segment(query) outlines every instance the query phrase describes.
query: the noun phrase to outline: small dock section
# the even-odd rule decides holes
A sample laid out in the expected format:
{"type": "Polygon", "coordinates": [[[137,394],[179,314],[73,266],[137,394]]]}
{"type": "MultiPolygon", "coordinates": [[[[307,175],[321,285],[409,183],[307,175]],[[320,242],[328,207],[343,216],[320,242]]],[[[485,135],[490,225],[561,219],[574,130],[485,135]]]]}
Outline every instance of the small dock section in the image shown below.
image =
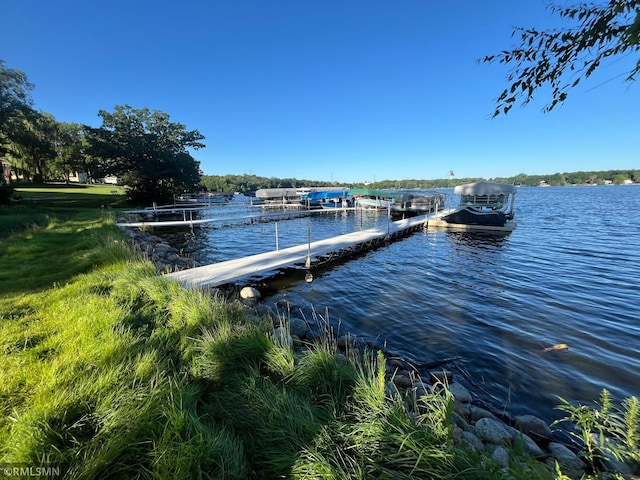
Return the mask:
{"type": "Polygon", "coordinates": [[[405,236],[418,229],[426,227],[429,220],[435,218],[434,213],[388,223],[385,227],[373,228],[283,249],[249,256],[185,270],[170,273],[165,276],[174,279],[189,287],[218,286],[235,282],[246,277],[259,277],[274,273],[279,269],[298,265],[303,266],[309,266],[320,258],[352,250],[356,247],[364,248],[405,236]]]}
{"type": "MultiPolygon", "coordinates": [[[[117,222],[116,225],[120,227],[138,228],[155,227],[173,227],[202,225],[216,222],[217,223],[248,221],[262,221],[275,220],[283,218],[294,218],[312,215],[355,211],[355,208],[341,208],[329,210],[325,209],[310,209],[298,208],[276,212],[266,212],[262,211],[256,214],[225,216],[227,217],[215,217],[200,219],[193,219],[192,211],[201,209],[190,208],[192,209],[179,209],[165,210],[173,213],[178,212],[183,214],[183,220],[149,221],[125,221],[117,222]]],[[[154,211],[142,210],[133,210],[124,213],[130,214],[145,213],[154,211]]]]}

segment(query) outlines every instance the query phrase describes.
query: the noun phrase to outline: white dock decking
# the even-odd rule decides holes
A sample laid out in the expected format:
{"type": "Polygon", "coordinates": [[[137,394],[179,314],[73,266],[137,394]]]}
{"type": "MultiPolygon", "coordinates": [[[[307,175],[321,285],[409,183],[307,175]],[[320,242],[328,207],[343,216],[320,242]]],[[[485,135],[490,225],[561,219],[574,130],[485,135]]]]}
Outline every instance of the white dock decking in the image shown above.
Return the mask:
{"type": "Polygon", "coordinates": [[[414,229],[435,218],[436,214],[430,214],[392,222],[388,226],[369,229],[342,235],[301,245],[207,265],[170,273],[165,276],[176,280],[189,287],[216,286],[234,282],[247,276],[256,276],[285,267],[299,264],[304,265],[309,257],[311,261],[315,258],[343,250],[356,245],[384,238],[409,229],[414,229]]]}
{"type": "MultiPolygon", "coordinates": [[[[217,223],[234,222],[245,220],[263,220],[271,218],[289,217],[289,218],[319,214],[338,213],[357,210],[353,208],[342,208],[333,210],[323,209],[314,209],[316,210],[302,209],[289,210],[278,212],[266,212],[262,211],[256,214],[238,215],[223,217],[216,217],[201,219],[188,219],[185,212],[183,220],[155,221],[137,221],[117,222],[116,225],[120,227],[138,228],[153,227],[166,227],[189,226],[199,225],[217,222],[217,223]]],[[[153,213],[153,210],[133,210],[125,213],[153,213]]],[[[175,209],[170,212],[177,212],[190,211],[189,209],[175,209]]]]}

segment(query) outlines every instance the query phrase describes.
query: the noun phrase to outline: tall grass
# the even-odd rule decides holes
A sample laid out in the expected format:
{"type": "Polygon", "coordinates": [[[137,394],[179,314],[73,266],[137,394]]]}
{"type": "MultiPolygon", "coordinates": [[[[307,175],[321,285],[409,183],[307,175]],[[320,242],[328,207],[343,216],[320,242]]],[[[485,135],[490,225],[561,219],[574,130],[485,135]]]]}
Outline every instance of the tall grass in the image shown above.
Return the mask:
{"type": "Polygon", "coordinates": [[[629,397],[618,405],[614,405],[609,393],[605,388],[601,394],[600,401],[593,406],[585,405],[576,405],[562,398],[557,409],[565,413],[564,417],[554,423],[566,423],[570,425],[569,433],[589,464],[592,472],[598,474],[606,472],[612,459],[619,461],[626,462],[628,466],[634,467],[635,473],[640,473],[640,404],[637,397],[629,397]]]}
{"type": "Polygon", "coordinates": [[[246,470],[243,456],[231,447],[235,441],[228,431],[200,420],[197,404],[203,391],[188,377],[186,365],[193,334],[206,324],[216,324],[216,318],[204,296],[187,292],[157,277],[148,263],[131,259],[130,263],[119,262],[76,278],[63,287],[52,288],[41,293],[25,295],[13,302],[2,302],[0,332],[3,369],[0,374],[0,404],[4,414],[0,423],[0,458],[6,462],[51,462],[62,467],[70,476],[82,478],[101,476],[133,477],[141,474],[168,478],[220,468],[241,478],[246,470]],[[224,459],[218,465],[214,458],[224,459]]]}

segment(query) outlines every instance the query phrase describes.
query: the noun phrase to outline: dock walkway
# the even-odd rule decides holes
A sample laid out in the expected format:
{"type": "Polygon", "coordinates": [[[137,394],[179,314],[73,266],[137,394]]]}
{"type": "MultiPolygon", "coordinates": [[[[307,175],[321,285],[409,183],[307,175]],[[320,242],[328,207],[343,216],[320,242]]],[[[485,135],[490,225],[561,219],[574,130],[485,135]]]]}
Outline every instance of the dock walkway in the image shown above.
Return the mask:
{"type": "Polygon", "coordinates": [[[428,220],[436,218],[436,214],[429,214],[391,222],[387,226],[369,229],[342,235],[301,245],[207,265],[170,273],[165,276],[179,281],[186,286],[194,287],[209,286],[213,287],[235,282],[245,277],[253,277],[263,275],[281,268],[297,265],[308,265],[314,259],[347,250],[356,246],[369,244],[376,241],[382,241],[396,238],[422,227],[426,227],[428,220]]]}
{"type": "MultiPolygon", "coordinates": [[[[127,221],[117,222],[116,225],[120,227],[138,228],[153,227],[167,227],[190,226],[200,225],[217,222],[218,223],[244,221],[259,221],[271,219],[276,219],[284,217],[289,218],[299,217],[319,214],[338,213],[356,210],[353,208],[343,208],[334,210],[324,209],[316,209],[312,210],[306,209],[295,209],[276,212],[262,212],[255,214],[227,216],[228,217],[215,217],[200,219],[187,218],[186,213],[190,209],[181,209],[175,210],[181,212],[185,211],[183,220],[153,221],[127,221]]],[[[124,213],[135,213],[146,212],[146,210],[134,210],[124,213]]]]}

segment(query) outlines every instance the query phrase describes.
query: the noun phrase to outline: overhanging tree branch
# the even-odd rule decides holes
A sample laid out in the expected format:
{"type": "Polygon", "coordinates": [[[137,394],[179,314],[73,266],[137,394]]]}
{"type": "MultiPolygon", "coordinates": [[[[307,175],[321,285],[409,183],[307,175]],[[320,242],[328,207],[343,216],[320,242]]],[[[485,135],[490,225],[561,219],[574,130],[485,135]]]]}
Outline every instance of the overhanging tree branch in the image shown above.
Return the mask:
{"type": "MultiPolygon", "coordinates": [[[[542,110],[547,113],[567,99],[568,91],[593,74],[605,59],[609,57],[637,53],[640,47],[640,0],[610,0],[603,6],[584,3],[571,7],[563,7],[553,4],[549,7],[552,13],[578,25],[570,28],[543,31],[518,27],[514,28],[513,37],[519,38],[519,45],[511,50],[506,50],[496,55],[489,55],[478,61],[482,63],[496,62],[513,66],[507,77],[509,85],[496,100],[497,107],[492,117],[507,113],[519,100],[523,106],[530,102],[538,89],[546,85],[551,86],[551,100],[542,110]]],[[[626,81],[634,81],[640,69],[640,59],[626,75],[626,81]]]]}

